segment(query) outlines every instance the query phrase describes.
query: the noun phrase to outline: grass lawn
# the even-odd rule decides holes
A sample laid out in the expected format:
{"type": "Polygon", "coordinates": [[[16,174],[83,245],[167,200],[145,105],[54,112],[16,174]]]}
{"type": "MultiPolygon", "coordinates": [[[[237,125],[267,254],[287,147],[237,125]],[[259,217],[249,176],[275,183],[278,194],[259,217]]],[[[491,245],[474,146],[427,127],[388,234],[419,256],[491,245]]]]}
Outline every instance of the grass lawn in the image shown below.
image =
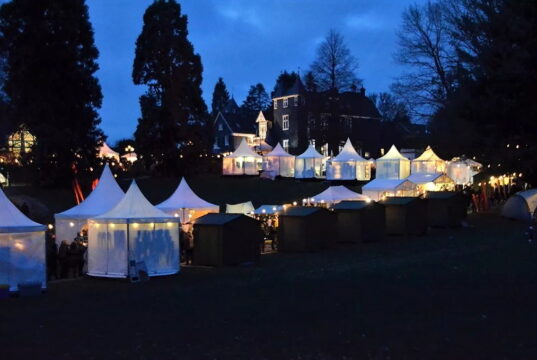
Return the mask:
{"type": "Polygon", "coordinates": [[[388,242],[359,246],[339,246],[333,250],[311,254],[276,254],[262,256],[260,267],[212,268],[183,268],[181,275],[152,279],[148,283],[133,284],[119,280],[85,279],[50,283],[47,294],[34,298],[13,298],[0,301],[0,359],[383,359],[537,359],[537,244],[529,244],[524,235],[524,226],[490,214],[470,216],[471,227],[451,230],[432,230],[429,235],[410,239],[390,238],[388,242]]]}

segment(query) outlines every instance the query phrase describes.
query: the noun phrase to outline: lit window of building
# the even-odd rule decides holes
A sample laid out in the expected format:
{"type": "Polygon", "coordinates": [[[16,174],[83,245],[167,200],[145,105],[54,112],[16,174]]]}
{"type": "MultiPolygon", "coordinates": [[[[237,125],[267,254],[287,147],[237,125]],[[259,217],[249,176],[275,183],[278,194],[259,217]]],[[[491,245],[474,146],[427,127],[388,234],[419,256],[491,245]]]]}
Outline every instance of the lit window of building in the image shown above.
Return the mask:
{"type": "Polygon", "coordinates": [[[20,128],[19,130],[11,134],[8,139],[8,148],[11,153],[16,157],[18,157],[25,153],[29,153],[36,141],[35,137],[29,132],[24,128],[20,128]]]}
{"type": "Polygon", "coordinates": [[[289,147],[289,140],[287,139],[283,139],[282,141],[282,145],[285,151],[288,151],[289,147]]]}
{"type": "Polygon", "coordinates": [[[282,118],[282,130],[288,130],[289,128],[289,115],[283,115],[282,118]]]}
{"type": "Polygon", "coordinates": [[[288,106],[288,98],[284,98],[283,101],[283,108],[287,108],[288,106]]]}

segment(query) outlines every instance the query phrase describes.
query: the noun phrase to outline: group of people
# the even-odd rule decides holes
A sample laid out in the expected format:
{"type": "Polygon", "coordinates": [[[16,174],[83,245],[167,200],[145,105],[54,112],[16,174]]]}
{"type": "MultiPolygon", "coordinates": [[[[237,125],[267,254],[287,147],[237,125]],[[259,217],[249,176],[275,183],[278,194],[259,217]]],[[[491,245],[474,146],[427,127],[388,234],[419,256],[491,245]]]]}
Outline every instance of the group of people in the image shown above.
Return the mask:
{"type": "Polygon", "coordinates": [[[86,272],[87,256],[87,236],[82,232],[77,234],[77,235],[70,244],[66,240],[62,240],[59,247],[57,246],[55,237],[52,232],[47,232],[46,242],[47,278],[49,280],[55,279],[76,278],[81,276],[86,272]]]}
{"type": "Polygon", "coordinates": [[[277,251],[277,237],[276,220],[269,217],[263,217],[261,224],[261,228],[264,234],[262,242],[260,245],[261,249],[261,253],[264,253],[266,249],[266,241],[270,241],[271,251],[277,251]]]}
{"type": "Polygon", "coordinates": [[[180,252],[181,262],[189,265],[193,265],[193,259],[194,239],[192,225],[188,223],[182,226],[180,233],[180,252]]]}

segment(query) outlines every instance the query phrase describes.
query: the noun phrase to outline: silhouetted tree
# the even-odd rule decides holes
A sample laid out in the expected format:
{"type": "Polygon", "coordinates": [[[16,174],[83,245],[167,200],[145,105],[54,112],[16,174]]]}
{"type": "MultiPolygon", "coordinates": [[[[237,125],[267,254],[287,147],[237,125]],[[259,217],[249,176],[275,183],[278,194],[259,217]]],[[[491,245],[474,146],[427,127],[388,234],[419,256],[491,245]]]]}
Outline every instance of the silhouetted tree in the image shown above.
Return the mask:
{"type": "Polygon", "coordinates": [[[277,79],[274,87],[273,92],[275,92],[278,87],[278,86],[282,86],[285,90],[293,86],[297,79],[299,79],[299,75],[295,72],[290,73],[286,71],[282,71],[284,72],[281,72],[277,79]]]}
{"type": "Polygon", "coordinates": [[[311,64],[311,71],[320,90],[328,90],[343,91],[350,90],[353,85],[361,84],[361,81],[357,78],[355,73],[358,68],[358,62],[352,54],[346,44],[342,35],[334,30],[330,30],[325,39],[318,47],[315,61],[311,64]]]}
{"type": "Polygon", "coordinates": [[[201,86],[202,80],[202,66],[200,56],[194,53],[194,49],[187,37],[187,16],[182,14],[180,5],[174,0],[156,0],[145,11],[143,29],[137,40],[132,76],[135,84],[147,86],[147,92],[140,97],[141,115],[135,135],[138,151],[146,164],[155,165],[167,173],[177,169],[181,155],[190,161],[208,148],[207,115],[207,109],[202,96],[201,86]]]}
{"type": "Polygon", "coordinates": [[[226,105],[230,99],[230,95],[227,89],[226,85],[221,77],[220,77],[215,85],[212,97],[212,114],[213,118],[219,113],[217,112],[223,111],[226,105]]]}
{"type": "Polygon", "coordinates": [[[315,78],[312,72],[313,71],[309,71],[304,75],[303,80],[303,82],[305,87],[308,92],[317,92],[318,90],[318,86],[315,78]]]}
{"type": "Polygon", "coordinates": [[[243,111],[256,114],[260,111],[265,110],[271,106],[271,100],[264,87],[262,83],[259,83],[250,87],[248,94],[241,107],[243,111]]]}
{"type": "Polygon", "coordinates": [[[72,166],[76,165],[80,172],[95,163],[98,144],[103,139],[103,133],[98,128],[100,121],[97,111],[101,107],[102,97],[101,89],[96,76],[98,51],[95,46],[92,27],[89,20],[88,9],[84,0],[59,1],[51,0],[32,1],[28,0],[13,0],[0,6],[0,54],[5,64],[5,80],[2,85],[2,90],[7,97],[8,109],[6,120],[12,124],[12,128],[23,125],[38,139],[27,164],[39,172],[35,179],[48,182],[71,180],[73,175],[72,166]]]}

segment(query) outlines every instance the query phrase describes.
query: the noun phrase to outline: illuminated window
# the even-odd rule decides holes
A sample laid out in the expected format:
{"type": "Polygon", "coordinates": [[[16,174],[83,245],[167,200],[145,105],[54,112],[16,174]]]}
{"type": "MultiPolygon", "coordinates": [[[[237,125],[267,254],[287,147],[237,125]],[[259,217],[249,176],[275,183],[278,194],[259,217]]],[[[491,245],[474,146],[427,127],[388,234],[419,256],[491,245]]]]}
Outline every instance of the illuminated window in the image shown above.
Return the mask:
{"type": "Polygon", "coordinates": [[[283,101],[283,108],[287,108],[288,106],[288,98],[284,98],[283,101]]]}
{"type": "Polygon", "coordinates": [[[221,131],[223,130],[223,125],[224,124],[220,123],[218,125],[218,130],[221,131]]]}
{"type": "Polygon", "coordinates": [[[297,107],[299,103],[299,99],[297,95],[295,98],[294,96],[294,106],[297,107]]]}
{"type": "Polygon", "coordinates": [[[33,145],[35,144],[36,140],[34,136],[22,127],[17,131],[10,135],[8,139],[8,146],[9,150],[15,157],[19,157],[23,154],[28,153],[31,151],[33,145]]]}
{"type": "Polygon", "coordinates": [[[275,109],[279,108],[277,106],[277,100],[274,100],[274,109],[275,109]]]}
{"type": "Polygon", "coordinates": [[[282,118],[282,130],[288,130],[289,128],[289,115],[283,115],[282,118]]]}
{"type": "Polygon", "coordinates": [[[225,136],[224,137],[224,146],[229,146],[229,136],[227,135],[225,136]]]}
{"type": "Polygon", "coordinates": [[[282,141],[282,145],[285,151],[288,151],[289,145],[289,140],[287,139],[283,139],[282,141]]]}

